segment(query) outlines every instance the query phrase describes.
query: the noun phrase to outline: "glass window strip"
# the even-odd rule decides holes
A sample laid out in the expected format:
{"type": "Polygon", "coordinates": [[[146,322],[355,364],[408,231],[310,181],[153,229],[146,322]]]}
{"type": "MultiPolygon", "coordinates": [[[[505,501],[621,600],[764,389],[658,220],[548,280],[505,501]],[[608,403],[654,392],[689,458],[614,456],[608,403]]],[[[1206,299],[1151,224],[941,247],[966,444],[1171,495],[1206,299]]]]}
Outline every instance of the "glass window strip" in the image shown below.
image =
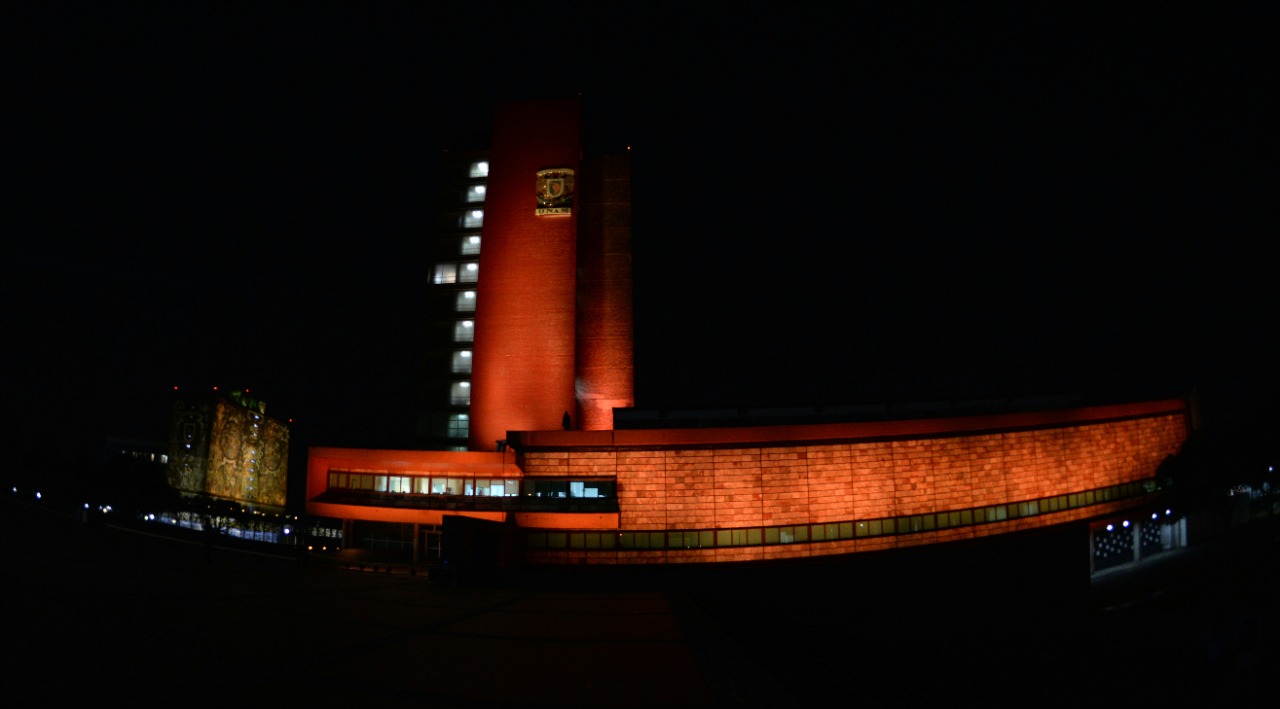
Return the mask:
{"type": "MultiPolygon", "coordinates": [[[[763,527],[725,528],[709,530],[659,530],[620,532],[534,531],[526,532],[531,548],[544,548],[621,551],[677,549],[703,549],[835,541],[880,536],[910,534],[941,529],[989,524],[1022,517],[1034,517],[1143,494],[1148,489],[1144,481],[1119,484],[1093,490],[990,506],[877,519],[763,527]]],[[[562,483],[567,488],[568,481],[541,481],[562,483]]],[[[532,488],[526,487],[525,494],[529,495],[532,488]]]]}

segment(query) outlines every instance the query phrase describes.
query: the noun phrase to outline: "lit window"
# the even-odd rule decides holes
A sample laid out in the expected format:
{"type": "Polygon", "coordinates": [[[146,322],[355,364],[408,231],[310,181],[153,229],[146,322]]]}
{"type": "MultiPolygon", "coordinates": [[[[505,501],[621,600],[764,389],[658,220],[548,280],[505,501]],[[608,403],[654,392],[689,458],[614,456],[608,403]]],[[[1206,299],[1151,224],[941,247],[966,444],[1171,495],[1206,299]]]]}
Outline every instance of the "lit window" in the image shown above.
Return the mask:
{"type": "Polygon", "coordinates": [[[489,165],[488,161],[479,161],[471,164],[469,174],[473,178],[487,177],[489,169],[489,165]]]}
{"type": "Polygon", "coordinates": [[[474,338],[474,325],[473,321],[468,320],[455,323],[454,336],[454,340],[458,342],[471,342],[474,338]]]}
{"type": "Polygon", "coordinates": [[[469,382],[456,382],[451,385],[450,403],[453,405],[461,405],[465,406],[470,404],[470,386],[469,382]]]}
{"type": "Polygon", "coordinates": [[[480,253],[480,235],[469,235],[462,238],[460,253],[464,255],[475,255],[480,253]]]}
{"type": "Polygon", "coordinates": [[[438,284],[451,284],[457,282],[457,264],[437,264],[433,276],[433,283],[438,284]]]}
{"type": "Polygon", "coordinates": [[[406,476],[390,476],[388,480],[388,492],[406,494],[411,491],[411,479],[406,476]]]}
{"type": "Polygon", "coordinates": [[[453,352],[452,361],[452,373],[470,373],[472,370],[472,353],[469,349],[453,352]]]}
{"type": "Polygon", "coordinates": [[[473,185],[466,191],[465,200],[468,202],[483,202],[486,194],[486,185],[473,185]]]}
{"type": "Polygon", "coordinates": [[[466,414],[454,414],[449,417],[448,424],[448,437],[453,438],[467,438],[469,434],[469,416],[466,414]]]}
{"type": "Polygon", "coordinates": [[[478,263],[473,262],[469,262],[462,265],[461,271],[459,277],[459,281],[465,283],[475,283],[478,279],[478,263]]]}
{"type": "Polygon", "coordinates": [[[476,292],[471,290],[458,293],[456,301],[456,311],[461,312],[472,312],[475,310],[476,296],[476,292]]]}
{"type": "Polygon", "coordinates": [[[466,212],[462,218],[462,227],[468,229],[481,227],[483,223],[484,211],[477,209],[466,212]]]}

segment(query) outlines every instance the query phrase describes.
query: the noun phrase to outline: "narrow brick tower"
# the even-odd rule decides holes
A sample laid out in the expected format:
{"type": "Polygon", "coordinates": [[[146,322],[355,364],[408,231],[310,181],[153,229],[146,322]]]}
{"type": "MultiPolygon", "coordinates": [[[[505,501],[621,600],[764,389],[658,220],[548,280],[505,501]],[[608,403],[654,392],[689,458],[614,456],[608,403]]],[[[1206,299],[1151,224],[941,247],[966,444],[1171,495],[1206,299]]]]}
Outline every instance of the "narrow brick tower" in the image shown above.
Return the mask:
{"type": "Polygon", "coordinates": [[[588,161],[589,175],[582,175],[580,100],[574,99],[501,104],[495,114],[476,298],[469,449],[479,451],[493,450],[509,430],[551,430],[563,427],[567,413],[570,428],[612,428],[612,406],[633,406],[631,319],[629,163],[622,159],[588,161]]]}

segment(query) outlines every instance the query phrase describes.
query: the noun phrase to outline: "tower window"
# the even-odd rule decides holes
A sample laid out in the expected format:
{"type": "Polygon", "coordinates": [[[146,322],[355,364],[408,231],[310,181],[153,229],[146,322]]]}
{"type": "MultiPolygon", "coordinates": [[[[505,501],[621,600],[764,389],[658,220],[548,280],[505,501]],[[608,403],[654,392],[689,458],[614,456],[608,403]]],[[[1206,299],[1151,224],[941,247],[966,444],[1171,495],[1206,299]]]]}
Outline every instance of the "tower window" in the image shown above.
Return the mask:
{"type": "Polygon", "coordinates": [[[489,170],[489,165],[488,161],[478,161],[470,164],[469,176],[473,178],[480,178],[487,177],[489,170]]]}
{"type": "Polygon", "coordinates": [[[453,353],[452,358],[452,373],[470,373],[472,370],[472,352],[469,350],[461,350],[453,353]]]}
{"type": "Polygon", "coordinates": [[[461,244],[460,253],[464,255],[475,255],[480,253],[481,236],[477,235],[467,235],[462,238],[461,244]]]}
{"type": "Polygon", "coordinates": [[[470,229],[482,227],[483,223],[484,211],[476,208],[465,213],[462,218],[462,228],[470,229]]]}
{"type": "Polygon", "coordinates": [[[475,283],[478,279],[478,263],[474,262],[469,262],[461,265],[459,276],[459,282],[468,283],[475,283]]]}
{"type": "Polygon", "coordinates": [[[472,203],[485,201],[486,192],[486,186],[481,184],[482,185],[473,185],[466,190],[465,197],[465,201],[472,203]]]}
{"type": "Polygon", "coordinates": [[[467,438],[469,434],[469,416],[466,414],[454,414],[449,416],[448,425],[448,438],[467,438]]]}
{"type": "Polygon", "coordinates": [[[459,312],[473,312],[476,307],[476,293],[472,290],[459,292],[457,295],[455,309],[459,312]]]}
{"type": "Polygon", "coordinates": [[[457,264],[448,263],[450,264],[440,264],[436,265],[433,277],[433,283],[438,284],[451,284],[457,282],[457,264]]]}
{"type": "Polygon", "coordinates": [[[473,321],[468,320],[456,322],[454,330],[454,340],[457,342],[471,342],[474,338],[474,325],[473,321]]]}
{"type": "Polygon", "coordinates": [[[455,382],[451,385],[450,400],[451,405],[460,405],[465,406],[470,404],[470,382],[455,382]]]}

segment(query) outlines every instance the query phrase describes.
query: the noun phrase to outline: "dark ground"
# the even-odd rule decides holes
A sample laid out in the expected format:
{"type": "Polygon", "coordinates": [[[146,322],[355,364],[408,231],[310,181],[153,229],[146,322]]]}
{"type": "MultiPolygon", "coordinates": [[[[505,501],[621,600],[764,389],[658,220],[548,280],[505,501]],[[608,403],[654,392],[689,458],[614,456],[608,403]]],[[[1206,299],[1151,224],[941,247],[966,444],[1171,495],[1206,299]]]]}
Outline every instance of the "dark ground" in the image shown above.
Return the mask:
{"type": "Polygon", "coordinates": [[[1280,538],[1275,517],[1234,530],[1230,535],[1068,587],[1029,564],[1027,576],[994,573],[969,550],[939,558],[926,553],[897,561],[639,573],[529,573],[480,586],[435,585],[419,574],[351,570],[343,565],[235,552],[97,525],[6,495],[0,517],[6,594],[4,678],[13,692],[50,704],[79,699],[109,706],[309,705],[314,706],[692,706],[966,706],[1014,702],[1038,706],[1236,704],[1255,705],[1270,692],[1277,651],[1280,538]]]}

